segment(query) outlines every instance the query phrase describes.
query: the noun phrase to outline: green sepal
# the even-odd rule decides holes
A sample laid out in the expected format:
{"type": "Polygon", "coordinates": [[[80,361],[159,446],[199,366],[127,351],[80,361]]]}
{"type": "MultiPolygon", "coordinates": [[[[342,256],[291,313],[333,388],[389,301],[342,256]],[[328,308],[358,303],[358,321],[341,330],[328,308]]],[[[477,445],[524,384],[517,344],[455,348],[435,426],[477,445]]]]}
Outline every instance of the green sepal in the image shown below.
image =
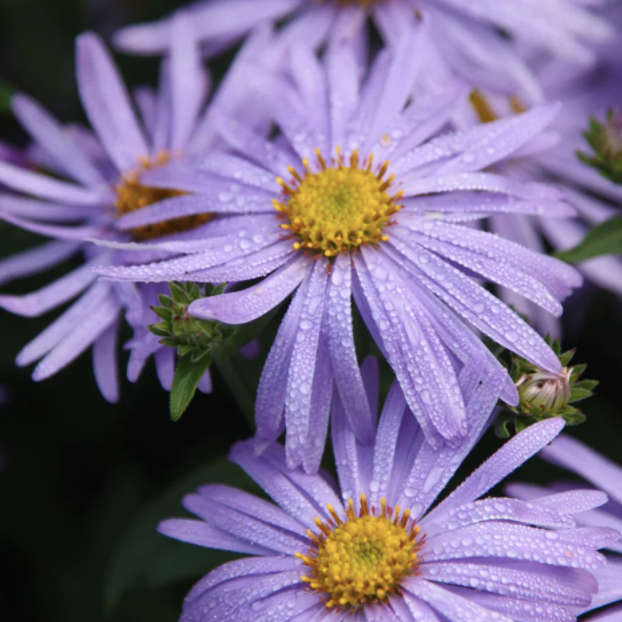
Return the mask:
{"type": "Polygon", "coordinates": [[[194,397],[199,382],[211,364],[212,360],[209,355],[202,356],[198,360],[194,361],[192,355],[188,354],[180,357],[178,361],[170,394],[170,412],[172,421],[178,421],[181,417],[194,397]]]}
{"type": "MultiPolygon", "coordinates": [[[[580,244],[571,249],[554,253],[557,258],[570,263],[576,264],[599,256],[617,254],[622,254],[622,216],[617,216],[592,228],[586,235],[580,244]]],[[[620,182],[622,185],[622,178],[620,182]]]]}
{"type": "Polygon", "coordinates": [[[501,414],[497,417],[495,421],[494,426],[495,433],[497,437],[503,439],[507,439],[511,437],[515,432],[515,428],[514,425],[515,421],[515,417],[506,412],[501,414]],[[510,429],[510,425],[514,430],[510,429]]]}

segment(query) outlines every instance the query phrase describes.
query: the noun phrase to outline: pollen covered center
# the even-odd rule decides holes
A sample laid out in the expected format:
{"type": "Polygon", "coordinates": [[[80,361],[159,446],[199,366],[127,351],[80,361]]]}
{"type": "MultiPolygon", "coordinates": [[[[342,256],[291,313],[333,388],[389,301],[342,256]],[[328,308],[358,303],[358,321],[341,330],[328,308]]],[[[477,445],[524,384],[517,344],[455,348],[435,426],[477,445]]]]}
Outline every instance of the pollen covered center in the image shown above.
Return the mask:
{"type": "Polygon", "coordinates": [[[304,172],[302,176],[290,166],[289,171],[293,178],[288,183],[281,179],[277,179],[283,190],[283,199],[273,201],[275,209],[289,221],[280,227],[291,232],[294,249],[314,250],[328,257],[332,257],[341,252],[353,251],[363,245],[375,245],[388,239],[385,229],[391,223],[390,218],[401,208],[396,203],[402,196],[401,192],[390,195],[390,188],[393,183],[393,176],[384,179],[388,166],[388,162],[374,170],[372,155],[360,167],[358,155],[355,149],[347,164],[339,150],[328,166],[320,152],[316,151],[317,164],[312,168],[307,159],[303,160],[304,172]]]}
{"type": "MultiPolygon", "coordinates": [[[[177,190],[147,186],[140,183],[141,175],[146,171],[164,165],[170,158],[169,152],[163,150],[154,159],[142,158],[138,167],[128,174],[121,177],[119,183],[116,187],[116,199],[114,203],[117,217],[124,215],[161,201],[186,194],[185,192],[177,190]]],[[[199,214],[174,219],[131,229],[132,237],[138,241],[145,241],[193,229],[211,220],[211,214],[199,214]]]]}
{"type": "Polygon", "coordinates": [[[312,546],[307,555],[295,554],[309,567],[309,574],[301,577],[312,589],[324,594],[326,608],[340,608],[359,609],[367,603],[382,601],[399,590],[400,582],[404,576],[415,573],[417,561],[417,552],[421,542],[416,541],[419,529],[411,519],[409,509],[401,517],[399,505],[394,511],[387,507],[385,498],[381,499],[381,507],[378,514],[375,508],[369,509],[365,495],[361,495],[361,510],[357,517],[351,498],[346,512],[347,520],[343,521],[329,504],[328,509],[333,519],[325,522],[315,518],[321,533],[317,535],[307,532],[312,541],[312,546]]]}

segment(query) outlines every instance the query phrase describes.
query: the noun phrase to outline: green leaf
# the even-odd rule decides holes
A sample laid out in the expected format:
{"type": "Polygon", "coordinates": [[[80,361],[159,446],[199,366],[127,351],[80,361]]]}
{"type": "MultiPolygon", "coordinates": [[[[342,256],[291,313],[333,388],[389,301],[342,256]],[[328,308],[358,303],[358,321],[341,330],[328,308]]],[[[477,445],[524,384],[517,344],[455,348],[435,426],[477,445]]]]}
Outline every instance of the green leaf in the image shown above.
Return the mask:
{"type": "Polygon", "coordinates": [[[129,523],[127,528],[114,547],[107,570],[104,586],[105,609],[111,614],[117,606],[122,596],[133,588],[156,589],[182,581],[193,581],[206,574],[215,567],[236,557],[234,554],[195,546],[175,541],[158,533],[157,526],[163,519],[186,515],[180,504],[183,496],[201,485],[208,483],[226,484],[255,494],[260,491],[239,467],[221,458],[187,476],[178,482],[165,493],[146,505],[129,523]]]}
{"type": "Polygon", "coordinates": [[[0,80],[0,114],[6,114],[11,112],[10,103],[12,98],[16,91],[14,87],[4,81],[0,80]]]}
{"type": "Polygon", "coordinates": [[[569,250],[556,253],[556,257],[570,263],[579,263],[598,256],[614,254],[622,254],[622,217],[615,217],[596,226],[588,232],[583,241],[577,246],[569,250]]]}
{"type": "Polygon", "coordinates": [[[179,358],[171,390],[170,399],[170,406],[171,420],[178,421],[185,411],[193,398],[200,380],[209,367],[212,361],[211,356],[205,356],[197,361],[193,361],[191,354],[187,354],[179,358]]]}

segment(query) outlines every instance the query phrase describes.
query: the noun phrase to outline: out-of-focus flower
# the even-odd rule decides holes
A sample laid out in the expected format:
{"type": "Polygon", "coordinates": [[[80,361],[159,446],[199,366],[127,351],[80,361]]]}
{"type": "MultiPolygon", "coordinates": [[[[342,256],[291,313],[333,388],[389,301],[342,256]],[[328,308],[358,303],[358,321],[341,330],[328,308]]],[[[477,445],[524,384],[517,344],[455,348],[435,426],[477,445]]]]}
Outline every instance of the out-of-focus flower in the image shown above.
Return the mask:
{"type": "MultiPolygon", "coordinates": [[[[590,116],[604,120],[609,108],[619,106],[622,101],[622,66],[617,43],[598,49],[598,63],[586,70],[561,62],[542,63],[536,73],[548,100],[562,102],[560,114],[533,149],[525,151],[512,161],[506,161],[498,171],[519,180],[538,181],[556,181],[563,189],[566,201],[576,209],[578,218],[561,221],[533,216],[527,217],[515,215],[501,219],[491,218],[492,230],[535,250],[544,250],[544,240],[557,251],[569,250],[581,242],[590,228],[619,215],[622,202],[622,189],[577,158],[577,153],[589,149],[584,137],[590,116]]],[[[577,266],[588,280],[622,297],[622,259],[618,256],[610,255],[590,259],[577,266]]],[[[493,93],[476,94],[472,122],[509,116],[525,109],[525,102],[517,98],[500,98],[493,93]]],[[[510,292],[505,291],[504,299],[522,313],[529,317],[542,334],[559,334],[559,329],[553,319],[534,305],[510,292]]],[[[618,30],[622,24],[622,6],[612,3],[606,17],[618,30]]]]}
{"type": "MultiPolygon", "coordinates": [[[[336,398],[332,442],[339,479],[338,489],[324,474],[310,475],[287,468],[282,446],[274,445],[258,458],[250,442],[236,444],[230,456],[261,486],[277,505],[227,486],[207,485],[183,499],[183,506],[202,520],[174,519],[162,522],[160,532],[182,541],[254,556],[234,561],[217,568],[196,584],[186,598],[181,622],[344,622],[413,622],[417,620],[461,622],[489,621],[543,622],[576,620],[571,608],[588,606],[597,585],[591,573],[605,565],[604,557],[595,551],[617,539],[617,532],[602,527],[577,528],[572,515],[605,503],[606,495],[593,491],[554,495],[545,507],[500,497],[479,499],[558,434],[564,423],[557,418],[534,425],[507,443],[430,512],[430,508],[483,430],[505,379],[498,371],[467,387],[467,411],[475,423],[461,450],[435,449],[427,442],[414,418],[408,415],[405,400],[397,382],[388,395],[371,446],[358,443],[336,398]]],[[[365,385],[376,391],[371,377],[365,385]]]]}
{"type": "MultiPolygon", "coordinates": [[[[437,136],[463,93],[459,88],[407,105],[417,69],[409,61],[422,33],[413,33],[396,48],[381,51],[364,83],[351,45],[339,38],[328,48],[324,67],[308,47],[292,47],[292,61],[296,69],[289,80],[260,75],[269,109],[281,132],[275,139],[266,140],[243,123],[219,114],[217,125],[236,155],[215,153],[207,156],[197,171],[180,173],[172,166],[147,172],[150,184],[199,189],[183,209],[165,202],[124,216],[119,225],[129,229],[218,208],[221,237],[204,240],[207,250],[174,246],[187,256],[135,267],[108,267],[99,270],[113,279],[154,282],[171,281],[241,282],[268,275],[253,287],[194,302],[188,311],[200,318],[238,324],[253,321],[295,293],[264,368],[256,401],[258,437],[267,446],[287,427],[288,464],[317,468],[325,434],[333,377],[359,440],[371,439],[371,417],[364,401],[353,336],[351,296],[375,340],[396,373],[410,407],[431,442],[457,442],[467,433],[468,423],[456,371],[479,351],[488,352],[467,323],[544,369],[557,372],[562,368],[552,350],[524,321],[477,282],[472,276],[507,287],[556,315],[562,311],[560,301],[581,281],[577,272],[565,264],[469,226],[475,221],[498,213],[545,214],[562,218],[572,213],[553,186],[512,181],[484,170],[512,154],[545,128],[556,113],[556,106],[542,107],[524,115],[464,132],[437,136]]],[[[517,395],[511,382],[504,397],[514,404],[517,395]]],[[[166,243],[130,247],[171,250],[166,243]]]]}
{"type": "MultiPolygon", "coordinates": [[[[581,613],[589,612],[622,600],[622,549],[622,467],[601,455],[576,439],[563,435],[541,452],[540,457],[577,474],[601,491],[605,492],[609,497],[608,503],[600,508],[582,512],[576,516],[577,524],[589,527],[605,527],[616,530],[620,533],[620,539],[607,545],[609,552],[607,566],[599,569],[594,572],[599,584],[598,593],[589,607],[579,609],[581,613]]],[[[525,484],[513,484],[507,487],[509,494],[529,502],[544,509],[552,498],[561,494],[571,494],[579,485],[566,482],[559,482],[548,488],[525,484]]],[[[614,607],[585,618],[591,622],[614,622],[622,617],[622,601],[614,607]]]]}
{"type": "MultiPolygon", "coordinates": [[[[265,21],[288,20],[283,32],[286,41],[304,41],[313,47],[323,44],[337,23],[354,25],[370,18],[388,45],[407,35],[413,21],[422,20],[430,23],[431,45],[416,60],[426,65],[421,77],[425,90],[442,85],[448,77],[458,75],[470,84],[509,94],[517,94],[531,102],[541,99],[540,87],[518,53],[523,48],[573,60],[582,64],[593,58],[589,47],[613,34],[610,26],[581,0],[516,0],[509,2],[485,0],[263,0],[203,0],[182,9],[191,16],[195,37],[204,43],[206,53],[213,54],[232,45],[257,25],[265,21]]],[[[172,17],[154,23],[129,26],[116,33],[115,43],[122,50],[137,54],[158,54],[166,51],[170,45],[172,17]]]]}
{"type": "MultiPolygon", "coordinates": [[[[125,231],[114,230],[118,217],[161,201],[168,205],[187,200],[187,194],[174,189],[152,187],[142,181],[145,173],[171,161],[183,162],[219,143],[207,113],[200,115],[207,91],[207,77],[201,65],[200,54],[188,32],[188,21],[183,15],[176,18],[171,31],[173,38],[169,56],[163,60],[160,93],[140,88],[135,97],[142,118],[138,120],[117,69],[101,41],[90,32],[78,37],[76,70],[80,96],[93,130],[61,125],[34,100],[19,94],[12,101],[14,113],[34,141],[29,151],[38,165],[50,174],[22,166],[11,157],[0,162],[0,183],[13,191],[0,194],[0,217],[10,223],[54,240],[0,262],[0,283],[44,271],[77,254],[84,257],[83,265],[43,289],[24,296],[0,295],[0,307],[26,317],[39,316],[79,296],[81,297],[18,354],[18,365],[27,365],[40,359],[32,377],[38,381],[52,376],[93,344],[93,367],[102,394],[110,401],[118,400],[117,347],[119,325],[123,315],[134,329],[128,375],[134,381],[150,355],[154,354],[161,383],[168,388],[172,380],[174,351],[162,347],[146,327],[158,319],[150,310],[165,287],[151,284],[139,286],[101,281],[91,268],[101,264],[125,264],[125,252],[95,246],[89,238],[125,241],[164,238],[174,245],[181,232],[191,249],[193,238],[201,240],[205,229],[219,228],[208,213],[125,231]]],[[[245,53],[255,57],[259,40],[251,40],[214,98],[213,106],[222,105],[234,112],[243,104],[247,79],[242,75],[245,53]]],[[[145,261],[171,256],[166,253],[132,255],[132,260],[145,261]]],[[[207,392],[211,388],[208,374],[199,385],[207,392]]]]}

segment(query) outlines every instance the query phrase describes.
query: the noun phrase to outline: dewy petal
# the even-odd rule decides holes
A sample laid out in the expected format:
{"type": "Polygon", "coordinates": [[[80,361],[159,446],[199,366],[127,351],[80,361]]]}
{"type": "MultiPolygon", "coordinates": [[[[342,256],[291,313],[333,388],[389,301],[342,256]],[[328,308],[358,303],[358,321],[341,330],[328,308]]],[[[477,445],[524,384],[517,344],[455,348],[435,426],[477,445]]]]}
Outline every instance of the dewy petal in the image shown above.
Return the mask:
{"type": "Polygon", "coordinates": [[[341,254],[335,260],[332,266],[327,292],[327,321],[330,338],[330,354],[337,388],[350,425],[361,442],[368,444],[373,438],[373,425],[371,411],[367,399],[357,359],[353,333],[351,302],[351,283],[352,275],[349,256],[341,254]]]}
{"type": "Polygon", "coordinates": [[[471,502],[483,495],[532,456],[558,436],[564,426],[564,419],[554,418],[534,424],[509,441],[472,474],[464,482],[425,517],[428,521],[442,515],[453,507],[471,502]]]}
{"type": "Polygon", "coordinates": [[[454,372],[438,339],[414,296],[410,296],[391,266],[378,252],[363,250],[363,259],[357,257],[355,261],[356,273],[369,306],[383,347],[401,385],[409,405],[430,441],[434,443],[439,441],[439,436],[454,442],[464,434],[466,425],[464,409],[454,372]]]}
{"type": "Polygon", "coordinates": [[[313,382],[310,407],[310,426],[303,458],[303,469],[308,473],[315,473],[319,470],[326,443],[328,431],[328,425],[333,393],[333,379],[334,373],[330,359],[329,342],[326,326],[326,320],[327,312],[325,307],[317,352],[317,359],[319,363],[316,367],[313,382]]]}
{"type": "Polygon", "coordinates": [[[489,524],[481,523],[437,535],[426,541],[424,556],[427,563],[439,560],[451,560],[488,557],[515,559],[544,564],[593,569],[604,566],[606,562],[604,556],[594,551],[615,540],[618,534],[611,530],[595,528],[579,528],[563,530],[553,532],[500,521],[489,524]],[[469,542],[467,546],[463,544],[465,540],[469,542]]]}
{"type": "Polygon", "coordinates": [[[316,262],[311,273],[308,277],[309,282],[302,308],[289,366],[285,406],[286,442],[286,453],[288,466],[293,469],[303,462],[307,445],[310,427],[312,389],[317,366],[318,346],[326,298],[327,277],[325,263],[321,260],[316,262]]]}
{"type": "Polygon", "coordinates": [[[428,237],[424,228],[421,233],[395,226],[392,231],[392,236],[407,244],[414,246],[420,245],[458,266],[464,268],[472,273],[481,277],[488,281],[502,286],[530,300],[555,316],[561,315],[562,307],[545,286],[534,276],[521,270],[521,264],[506,262],[507,254],[493,255],[495,239],[491,240],[488,256],[472,251],[461,237],[458,245],[458,238],[454,238],[453,244],[428,237]]]}
{"type": "Polygon", "coordinates": [[[456,587],[450,587],[451,592],[456,594],[492,611],[507,615],[514,622],[576,622],[576,614],[564,607],[541,603],[532,603],[516,599],[510,596],[502,596],[482,591],[456,587]]]}
{"type": "Polygon", "coordinates": [[[508,349],[526,358],[541,368],[556,372],[561,369],[559,359],[538,333],[502,302],[466,275],[437,256],[421,247],[413,249],[396,239],[391,239],[389,248],[384,252],[390,252],[392,245],[399,253],[390,253],[397,265],[401,265],[425,287],[434,293],[474,326],[508,349]]]}
{"type": "MultiPolygon", "coordinates": [[[[407,407],[404,395],[398,383],[394,382],[386,399],[380,418],[374,446],[372,478],[369,483],[369,502],[371,506],[379,507],[381,497],[385,496],[391,482],[391,476],[396,458],[396,449],[404,415],[407,407]]],[[[389,503],[393,500],[389,494],[389,503]]]]}
{"type": "MultiPolygon", "coordinates": [[[[195,494],[191,494],[184,497],[182,505],[189,511],[202,519],[208,524],[244,542],[261,547],[276,554],[292,555],[306,544],[306,539],[280,529],[264,521],[261,516],[256,517],[221,504],[210,498],[195,494]]],[[[241,491],[236,491],[241,498],[241,491]]]]}
{"type": "Polygon", "coordinates": [[[140,157],[148,156],[150,151],[131,106],[128,94],[111,56],[98,36],[92,33],[86,33],[79,36],[76,42],[77,61],[76,66],[79,93],[86,113],[92,126],[110,157],[120,172],[128,172],[138,166],[140,157]]]}
{"type": "Polygon", "coordinates": [[[485,374],[480,381],[475,377],[475,389],[468,392],[471,396],[466,406],[467,413],[470,421],[469,435],[459,449],[444,446],[439,450],[434,449],[428,442],[423,444],[407,476],[403,481],[397,501],[402,507],[410,507],[414,517],[421,517],[438,496],[478,440],[489,421],[491,413],[506,381],[506,370],[493,369],[485,374]]]}
{"type": "Polygon", "coordinates": [[[288,378],[287,370],[290,363],[296,334],[298,329],[309,280],[305,279],[298,288],[282,321],[263,368],[258,387],[255,408],[255,418],[257,429],[256,441],[258,449],[262,449],[275,442],[283,430],[284,422],[284,411],[288,378]]]}
{"type": "Polygon", "coordinates": [[[448,590],[420,578],[413,577],[404,582],[403,587],[409,592],[425,601],[442,615],[453,622],[512,622],[512,620],[493,611],[482,607],[459,596],[448,590]]]}
{"type": "Polygon", "coordinates": [[[198,282],[209,282],[214,283],[237,282],[263,277],[281,268],[291,257],[295,253],[289,240],[284,240],[240,258],[234,259],[214,268],[195,272],[193,276],[198,282]]]}
{"type": "Polygon", "coordinates": [[[101,174],[91,162],[87,154],[81,151],[78,145],[69,138],[64,128],[35,101],[24,95],[16,95],[12,100],[11,104],[13,112],[20,122],[33,138],[47,153],[64,172],[78,182],[87,186],[96,186],[106,183],[101,174]]]}
{"type": "Polygon", "coordinates": [[[571,528],[576,526],[576,521],[567,514],[558,512],[553,509],[521,501],[516,499],[494,498],[487,498],[455,507],[441,520],[426,522],[426,535],[430,537],[438,533],[449,531],[486,521],[502,521],[514,522],[553,529],[571,528]]]}
{"type": "Polygon", "coordinates": [[[188,594],[185,600],[185,607],[189,606],[215,587],[222,586],[238,578],[252,578],[287,571],[296,570],[300,565],[300,561],[290,557],[250,557],[229,562],[217,567],[195,584],[188,594]]]}
{"type": "Polygon", "coordinates": [[[281,507],[291,516],[300,521],[303,526],[313,525],[315,516],[328,518],[326,504],[331,503],[337,510],[342,508],[341,502],[335,493],[320,475],[308,475],[299,470],[291,470],[286,467],[284,449],[278,445],[274,445],[269,448],[259,457],[254,454],[252,442],[236,443],[231,451],[230,459],[244,469],[266,492],[281,507]]]}
{"type": "Polygon", "coordinates": [[[585,606],[591,602],[593,593],[597,588],[596,580],[584,570],[576,569],[544,567],[540,569],[535,565],[529,568],[495,566],[494,562],[490,563],[459,561],[426,563],[422,564],[422,575],[430,581],[467,587],[483,591],[505,595],[511,593],[514,598],[563,605],[585,606]]]}
{"type": "Polygon", "coordinates": [[[357,506],[361,494],[369,494],[369,484],[372,479],[374,444],[364,445],[358,442],[348,421],[339,396],[335,395],[333,402],[331,424],[332,442],[335,459],[342,497],[345,503],[351,498],[357,506]]]}
{"type": "MultiPolygon", "coordinates": [[[[215,502],[241,513],[262,521],[276,528],[292,532],[306,542],[306,531],[301,524],[272,503],[259,498],[252,494],[227,486],[216,484],[209,484],[200,487],[196,493],[209,502],[215,502]]],[[[206,519],[207,523],[211,520],[209,510],[206,519]]]]}
{"type": "Polygon", "coordinates": [[[262,280],[259,284],[243,290],[202,299],[191,304],[188,310],[191,314],[202,319],[218,320],[230,324],[243,324],[258,318],[270,311],[279,304],[298,286],[309,270],[308,258],[300,256],[262,280]]]}
{"type": "MultiPolygon", "coordinates": [[[[436,175],[442,176],[483,170],[510,155],[549,126],[559,111],[560,104],[550,104],[534,108],[525,113],[490,123],[478,125],[467,131],[450,135],[450,146],[456,153],[450,161],[444,163],[435,171],[436,175]]],[[[430,143],[435,148],[448,148],[443,145],[444,137],[430,143]]]]}

